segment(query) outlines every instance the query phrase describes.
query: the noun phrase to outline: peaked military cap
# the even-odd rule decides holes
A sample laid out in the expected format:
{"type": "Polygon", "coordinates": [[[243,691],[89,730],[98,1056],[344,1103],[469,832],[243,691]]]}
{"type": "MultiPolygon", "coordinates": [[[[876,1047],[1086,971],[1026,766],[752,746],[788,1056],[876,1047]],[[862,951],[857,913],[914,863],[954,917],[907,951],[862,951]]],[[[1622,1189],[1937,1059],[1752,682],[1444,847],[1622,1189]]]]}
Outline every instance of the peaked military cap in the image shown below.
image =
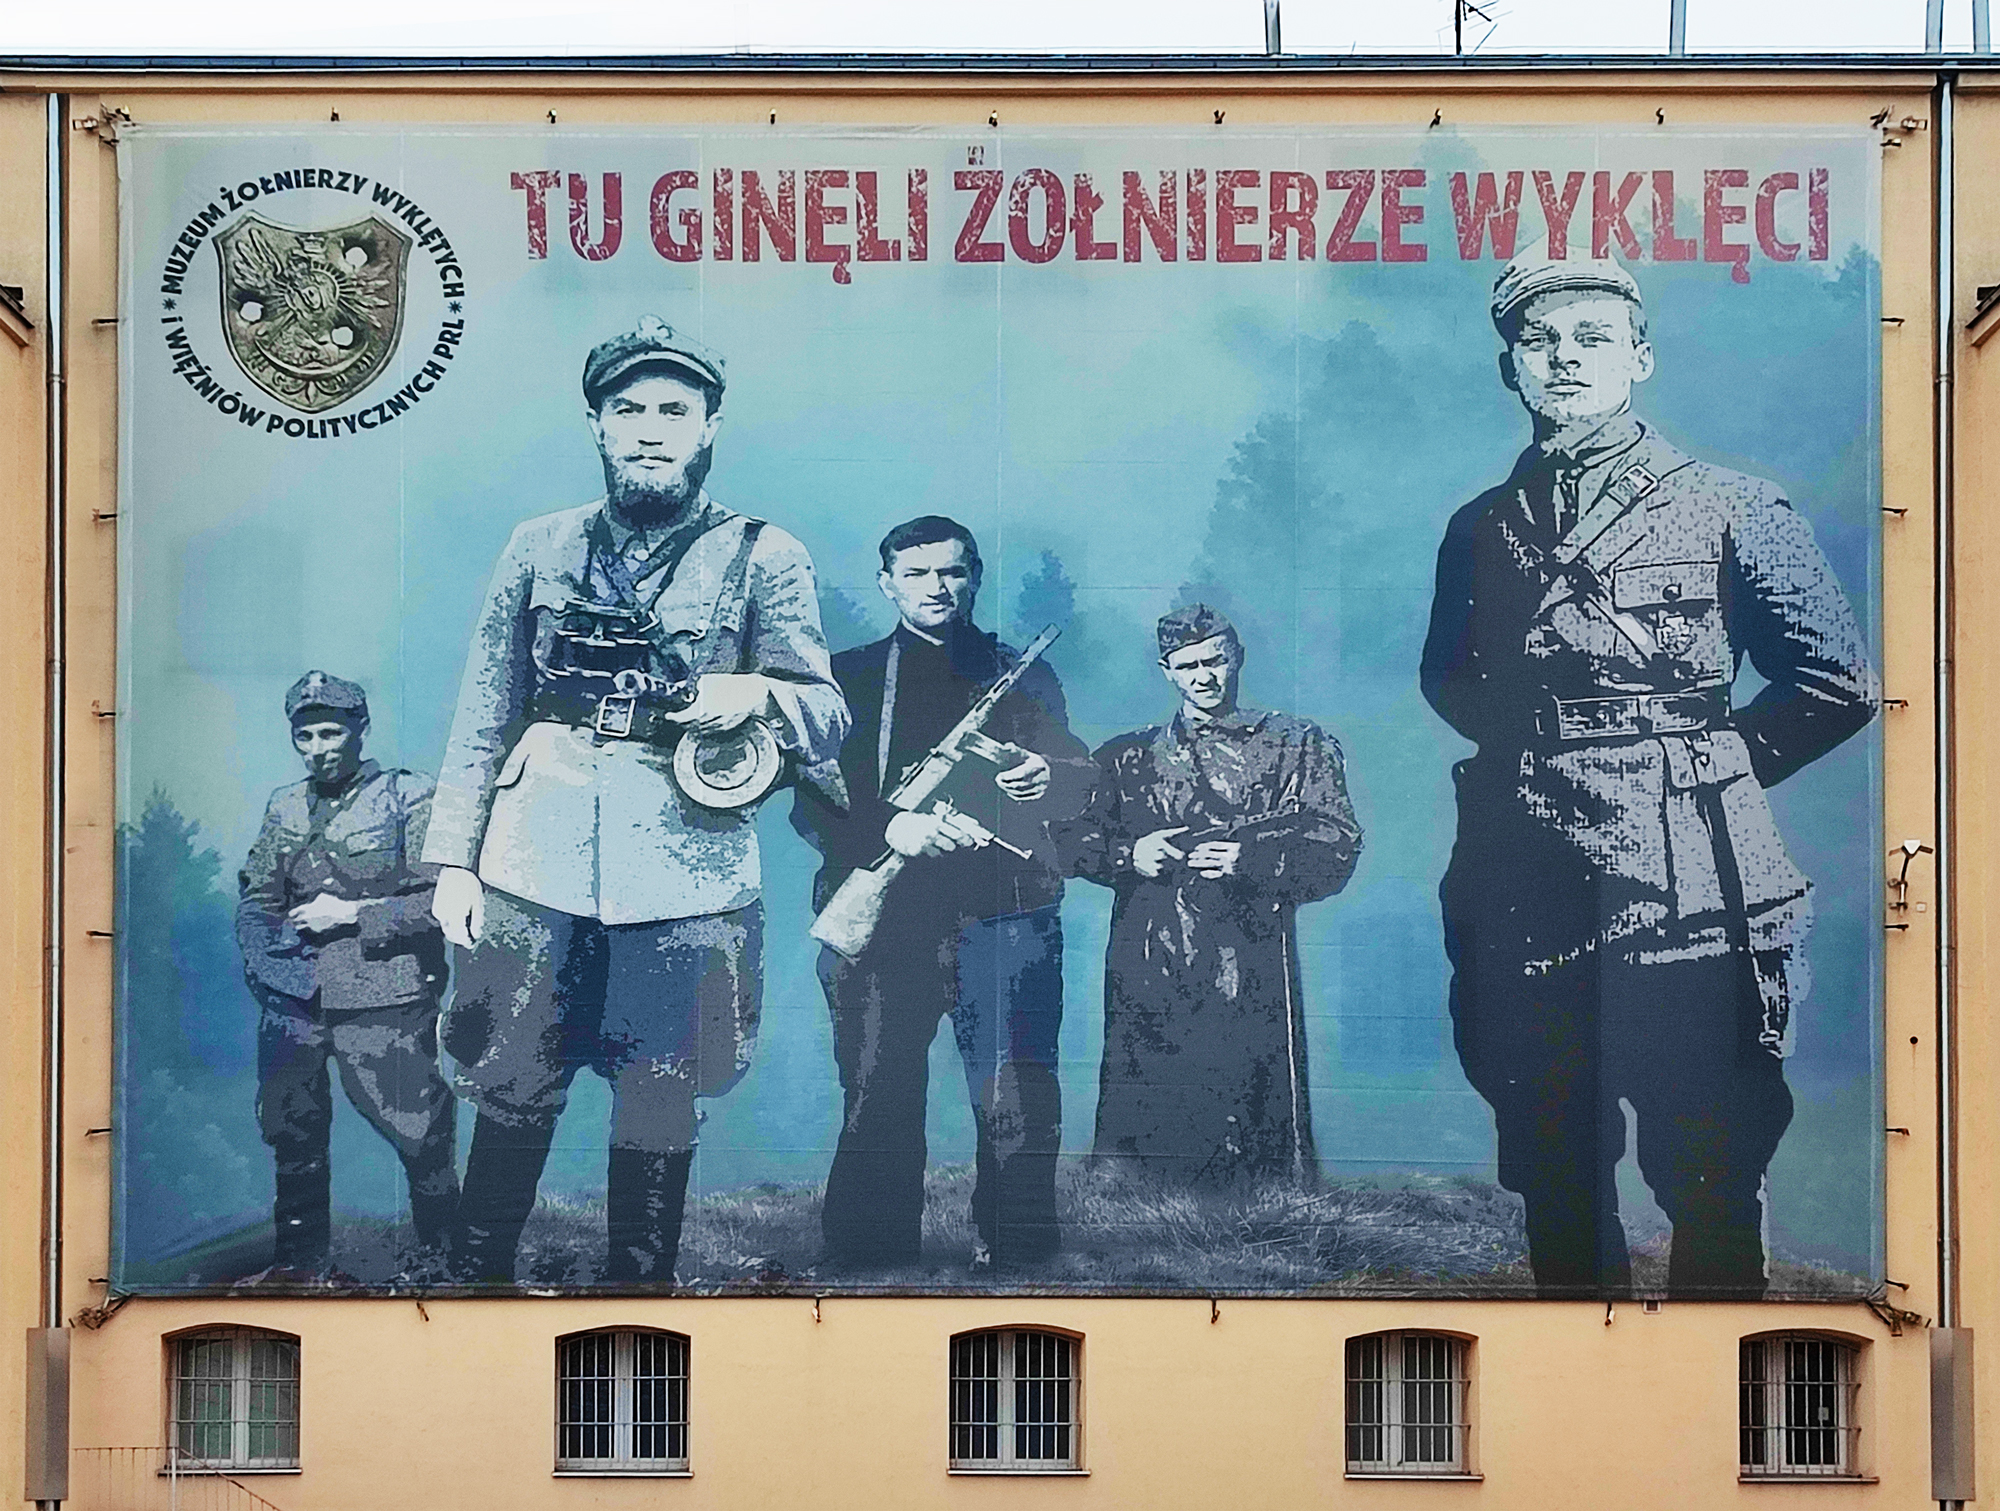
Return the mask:
{"type": "Polygon", "coordinates": [[[615,381],[640,366],[659,365],[674,367],[720,395],[725,386],[723,359],[700,343],[679,333],[654,314],[642,317],[634,329],[608,339],[592,349],[583,369],[582,386],[587,402],[595,409],[615,381]]]}
{"type": "Polygon", "coordinates": [[[1588,291],[1609,293],[1624,298],[1643,309],[1643,299],[1636,281],[1616,260],[1609,258],[1550,259],[1545,252],[1526,252],[1513,259],[1496,280],[1491,299],[1491,316],[1496,326],[1504,326],[1508,317],[1536,297],[1557,292],[1588,291]]]}
{"type": "Polygon", "coordinates": [[[365,719],[369,716],[365,691],[360,685],[313,669],[296,681],[285,695],[284,705],[287,718],[296,721],[302,712],[309,710],[324,710],[365,719]]]}
{"type": "Polygon", "coordinates": [[[1163,660],[1174,651],[1220,636],[1226,636],[1233,642],[1240,643],[1235,628],[1223,614],[1204,603],[1195,603],[1172,611],[1158,621],[1157,633],[1160,656],[1163,660]]]}

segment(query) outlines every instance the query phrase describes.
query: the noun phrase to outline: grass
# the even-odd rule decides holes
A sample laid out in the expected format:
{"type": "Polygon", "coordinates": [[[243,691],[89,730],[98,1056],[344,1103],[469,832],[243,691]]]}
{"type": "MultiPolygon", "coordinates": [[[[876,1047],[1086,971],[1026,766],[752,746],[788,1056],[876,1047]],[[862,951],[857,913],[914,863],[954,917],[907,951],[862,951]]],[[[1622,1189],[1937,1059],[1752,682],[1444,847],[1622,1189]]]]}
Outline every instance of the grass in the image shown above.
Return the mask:
{"type": "MultiPolygon", "coordinates": [[[[677,1271],[682,1290],[711,1294],[836,1292],[1509,1296],[1533,1295],[1518,1199],[1495,1185],[1469,1178],[1408,1177],[1327,1182],[1314,1192],[1279,1183],[1230,1189],[1170,1189],[1114,1169],[1065,1160],[1057,1177],[1064,1250],[1043,1266],[1001,1273],[972,1271],[971,1166],[944,1166],[927,1172],[922,1260],[901,1268],[818,1276],[820,1194],[816,1187],[763,1185],[691,1200],[677,1271]]],[[[528,1289],[566,1291],[597,1285],[604,1248],[602,1197],[543,1197],[524,1234],[517,1274],[528,1289]]],[[[337,1223],[336,1265],[366,1288],[440,1288],[419,1266],[405,1224],[353,1216],[337,1223]]],[[[162,1265],[134,1284],[176,1289],[226,1286],[268,1262],[269,1229],[246,1230],[162,1265]]],[[[1857,1298],[1869,1289],[1865,1278],[1780,1259],[1772,1265],[1772,1296],[1817,1299],[1857,1298]]],[[[1634,1289],[1645,1295],[1664,1291],[1668,1241],[1659,1233],[1633,1245],[1634,1289]]]]}

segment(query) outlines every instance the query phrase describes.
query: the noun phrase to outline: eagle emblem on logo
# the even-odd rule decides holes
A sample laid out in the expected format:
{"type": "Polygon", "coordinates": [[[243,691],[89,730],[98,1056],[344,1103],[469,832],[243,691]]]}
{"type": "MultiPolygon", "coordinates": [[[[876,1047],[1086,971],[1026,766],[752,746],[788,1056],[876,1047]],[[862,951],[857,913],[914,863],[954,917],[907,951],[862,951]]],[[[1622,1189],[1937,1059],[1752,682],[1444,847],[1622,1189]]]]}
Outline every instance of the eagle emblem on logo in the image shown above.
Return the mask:
{"type": "Polygon", "coordinates": [[[217,236],[223,327],[232,355],[252,382],[281,402],[309,414],[326,410],[357,394],[386,368],[398,344],[403,324],[405,271],[412,242],[402,231],[376,217],[329,229],[305,230],[274,224],[252,213],[217,236]]]}

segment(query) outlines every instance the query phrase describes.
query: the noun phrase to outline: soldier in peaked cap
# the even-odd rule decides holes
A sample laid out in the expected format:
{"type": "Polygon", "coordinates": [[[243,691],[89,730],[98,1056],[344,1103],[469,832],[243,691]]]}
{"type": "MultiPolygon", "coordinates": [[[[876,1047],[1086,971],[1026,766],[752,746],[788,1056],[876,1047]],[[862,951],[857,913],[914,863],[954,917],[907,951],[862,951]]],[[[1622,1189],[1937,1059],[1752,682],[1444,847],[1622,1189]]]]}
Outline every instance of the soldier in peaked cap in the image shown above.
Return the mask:
{"type": "Polygon", "coordinates": [[[437,1255],[445,1245],[457,1198],[453,1099],[437,1068],[437,1021],[446,977],[443,939],[430,913],[436,869],[419,861],[433,794],[430,778],[362,759],[369,712],[364,690],[353,682],[311,670],[288,690],[283,706],[307,776],[275,791],[241,874],[237,930],[250,987],[260,1004],[258,1109],[261,1129],[276,1159],[274,1271],[286,1278],[323,1278],[330,1269],[330,1061],[357,1109],[396,1151],[408,1177],[413,1224],[421,1247],[437,1255]]]}
{"type": "Polygon", "coordinates": [[[1167,723],[1113,739],[1096,752],[1097,788],[1081,819],[1055,826],[1069,872],[1112,888],[1115,900],[1105,966],[1105,1038],[1094,1152],[1166,1183],[1218,1182],[1240,1177],[1316,1181],[1295,925],[1297,908],[1339,892],[1354,870],[1363,838],[1346,791],[1343,757],[1337,742],[1308,720],[1242,706],[1236,696],[1244,655],[1235,627],[1212,607],[1194,603],[1158,622],[1159,665],[1180,703],[1167,723]]]}
{"type": "Polygon", "coordinates": [[[1761,1180],[1793,1111],[1780,1063],[1810,911],[1810,883],[1789,860],[1765,792],[1863,728],[1876,708],[1876,684],[1852,608],[1803,520],[1773,483],[1691,459],[1630,412],[1631,390],[1654,370],[1640,288],[1615,261],[1522,257],[1496,281],[1490,311],[1503,343],[1501,377],[1530,413],[1534,439],[1505,482],[1460,509],[1445,532],[1421,677],[1425,698],[1478,752],[1457,767],[1458,837],[1441,890],[1457,1047],[1468,1078],[1495,1109],[1501,1182],[1524,1197],[1531,1263],[1542,1294],[1622,1294],[1631,1282],[1614,1176],[1626,1142],[1621,1097],[1638,1111],[1640,1168],[1674,1227],[1668,1286],[1680,1295],[1757,1296],[1765,1289],[1761,1180]],[[1743,707],[1730,694],[1745,656],[1769,684],[1743,707]]]}
{"type": "Polygon", "coordinates": [[[442,1031],[463,1094],[478,1108],[454,1258],[462,1280],[506,1284],[573,1077],[590,1068],[612,1087],[607,1281],[671,1285],[695,1143],[696,1097],[721,1095],[746,1072],[760,1009],[762,914],[752,791],[719,795],[683,770],[689,737],[758,736],[805,780],[840,790],[836,759],[848,720],[823,639],[812,567],[803,545],[780,528],[724,508],[704,491],[726,387],[722,359],[653,316],[590,351],[581,382],[607,488],[599,500],[521,523],[500,556],[472,637],[424,854],[441,868],[435,915],[460,954],[458,985],[442,1031]]]}

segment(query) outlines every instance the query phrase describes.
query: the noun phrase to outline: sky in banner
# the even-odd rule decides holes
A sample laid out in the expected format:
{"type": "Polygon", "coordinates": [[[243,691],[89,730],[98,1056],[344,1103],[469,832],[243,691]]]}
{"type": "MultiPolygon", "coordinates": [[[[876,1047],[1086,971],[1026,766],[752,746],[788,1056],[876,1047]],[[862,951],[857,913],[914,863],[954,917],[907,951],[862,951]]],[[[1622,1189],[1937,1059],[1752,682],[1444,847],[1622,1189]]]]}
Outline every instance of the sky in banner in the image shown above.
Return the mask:
{"type": "MultiPolygon", "coordinates": [[[[1660,366],[1638,408],[1694,455],[1776,480],[1800,506],[1874,640],[1879,536],[1874,141],[1865,131],[1737,135],[1670,128],[1625,136],[1554,131],[1278,133],[648,133],[409,131],[134,133],[124,147],[128,222],[121,818],[147,866],[172,858],[158,958],[129,959],[123,1007],[127,1258],[156,1256],[253,1217],[270,1196],[228,908],[268,792],[297,775],[280,699],[313,666],[370,688],[372,756],[434,773],[487,574],[516,523],[602,491],[576,378],[591,345],[653,312],[724,353],[731,378],[711,492],[798,535],[813,555],[836,648],[886,633],[874,542],[896,520],[937,511],[971,525],[989,563],[978,619],[1019,645],[1051,618],[1070,626],[1053,654],[1078,733],[1092,745],[1164,718],[1172,704],[1153,664],[1152,621],[1199,585],[1245,626],[1248,698],[1317,720],[1342,741],[1368,850],[1348,892],[1301,915],[1315,1126],[1331,1172],[1492,1179],[1492,1119],[1452,1054],[1436,893],[1452,838],[1451,764],[1469,748],[1426,708],[1415,684],[1438,542],[1453,510],[1503,477],[1527,436],[1520,407],[1498,382],[1486,299],[1499,262],[1468,211],[1521,173],[1519,245],[1542,238],[1541,192],[1571,191],[1577,241],[1591,239],[1596,173],[1627,194],[1630,224],[1602,219],[1645,289],[1660,366]],[[213,235],[248,211],[291,226],[387,217],[414,236],[402,342],[389,372],[359,395],[312,415],[277,409],[232,363],[222,339],[213,235]],[[1319,194],[1313,260],[1271,258],[1265,178],[1348,176],[1319,194]],[[1182,218],[1122,227],[1125,174],[1156,197],[1163,171],[1202,215],[1201,259],[1182,218]],[[798,233],[791,250],[746,223],[752,176],[798,233]],[[860,258],[862,173],[878,210],[876,258],[860,258]],[[1046,207],[1104,197],[1093,223],[1046,207]],[[726,258],[711,212],[720,195],[732,208],[726,258]],[[615,237],[605,219],[612,174],[623,211],[615,237]],[[909,206],[923,201],[924,259],[909,206]]],[[[1801,1107],[1772,1172],[1774,1232],[1787,1254],[1865,1274],[1876,1251],[1879,744],[1871,730],[1774,792],[1781,829],[1818,891],[1814,975],[1790,1075],[1801,1107]]],[[[764,1032],[750,1079],[707,1107],[697,1180],[708,1191],[821,1180],[839,1112],[825,1012],[804,931],[814,856],[787,828],[785,794],[762,813],[769,943],[764,1032]]],[[[1107,894],[1076,882],[1066,905],[1065,1147],[1087,1149],[1096,1090],[1107,894]]],[[[334,1177],[342,1211],[394,1213],[402,1179],[393,1158],[340,1099],[334,1177]]],[[[562,1127],[549,1190],[602,1186],[605,1096],[584,1076],[562,1127]]],[[[933,1055],[932,1161],[969,1159],[971,1124],[946,1040],[933,1055]]]]}
{"type": "MultiPolygon", "coordinates": [[[[926,0],[877,0],[837,7],[773,0],[696,7],[593,3],[556,7],[543,0],[354,0],[335,9],[223,2],[164,8],[133,0],[109,0],[89,7],[22,7],[11,18],[0,47],[17,54],[430,53],[442,54],[778,51],[944,51],[1201,52],[1262,51],[1263,19],[1259,0],[1071,3],[1035,0],[995,6],[941,6],[926,0]]],[[[1925,0],[1688,0],[1687,43],[1692,52],[1913,51],[1923,47],[1925,0]]],[[[1464,34],[1467,51],[1566,54],[1666,50],[1668,0],[1486,0],[1464,34]]],[[[1437,53],[1454,47],[1450,0],[1408,0],[1391,6],[1348,0],[1284,0],[1284,46],[1299,53],[1437,53]]],[[[1970,0],[1947,5],[1946,46],[1970,46],[1970,0]]]]}

